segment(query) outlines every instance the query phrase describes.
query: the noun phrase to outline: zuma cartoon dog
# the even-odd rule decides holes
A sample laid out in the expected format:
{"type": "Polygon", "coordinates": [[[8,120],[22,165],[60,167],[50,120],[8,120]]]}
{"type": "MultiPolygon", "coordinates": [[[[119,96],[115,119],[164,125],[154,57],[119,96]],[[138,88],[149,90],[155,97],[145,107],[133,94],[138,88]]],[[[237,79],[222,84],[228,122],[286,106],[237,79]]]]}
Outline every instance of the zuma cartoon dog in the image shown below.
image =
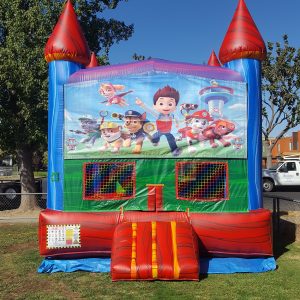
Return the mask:
{"type": "Polygon", "coordinates": [[[227,147],[231,145],[231,143],[222,138],[235,130],[235,125],[232,121],[220,119],[215,121],[205,129],[204,130],[202,134],[203,134],[204,138],[210,141],[211,148],[215,148],[219,146],[218,145],[215,141],[216,140],[220,141],[224,147],[227,147]]]}

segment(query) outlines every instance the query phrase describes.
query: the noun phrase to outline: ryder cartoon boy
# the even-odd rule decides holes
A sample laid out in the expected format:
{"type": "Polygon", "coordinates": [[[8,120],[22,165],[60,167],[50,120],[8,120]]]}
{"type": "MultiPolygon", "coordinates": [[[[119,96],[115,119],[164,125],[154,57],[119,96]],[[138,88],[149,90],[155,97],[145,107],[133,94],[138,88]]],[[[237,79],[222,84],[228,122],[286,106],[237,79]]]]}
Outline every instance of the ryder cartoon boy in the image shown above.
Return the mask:
{"type": "Polygon", "coordinates": [[[152,140],[153,145],[155,146],[159,143],[161,136],[165,136],[167,140],[173,156],[177,156],[181,154],[181,149],[179,149],[176,143],[175,138],[171,132],[174,119],[177,128],[179,124],[178,120],[174,118],[173,112],[175,111],[179,101],[180,96],[177,90],[167,85],[167,86],[157,90],[153,97],[153,109],[147,106],[141,99],[137,98],[135,103],[153,115],[156,119],[157,132],[153,135],[152,140]]]}

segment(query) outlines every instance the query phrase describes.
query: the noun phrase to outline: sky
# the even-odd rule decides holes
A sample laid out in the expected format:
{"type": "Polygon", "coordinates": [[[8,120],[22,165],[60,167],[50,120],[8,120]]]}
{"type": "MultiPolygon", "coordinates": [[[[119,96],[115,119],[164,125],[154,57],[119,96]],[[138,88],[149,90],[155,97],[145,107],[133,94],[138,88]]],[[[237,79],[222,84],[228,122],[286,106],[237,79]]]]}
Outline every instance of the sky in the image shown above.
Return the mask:
{"type": "MultiPolygon", "coordinates": [[[[196,63],[202,63],[207,61],[212,50],[218,52],[236,8],[238,0],[154,0],[128,0],[128,2],[122,1],[116,10],[107,10],[104,14],[105,18],[115,18],[129,24],[133,23],[135,28],[133,36],[127,41],[123,41],[113,46],[110,55],[110,64],[124,63],[132,61],[132,56],[135,52],[142,55],[169,60],[196,63]]],[[[290,44],[296,47],[300,47],[300,16],[300,0],[246,0],[247,6],[261,34],[265,41],[281,41],[284,33],[289,34],[290,44]]]]}
{"type": "MultiPolygon", "coordinates": [[[[116,10],[106,10],[103,15],[106,18],[114,18],[123,21],[127,24],[134,24],[135,29],[132,37],[127,41],[123,41],[112,46],[109,58],[111,64],[131,62],[134,53],[148,57],[165,59],[173,61],[196,63],[202,64],[207,62],[212,50],[218,54],[221,45],[236,8],[238,0],[153,0],[130,0],[126,2],[122,0],[116,10]]],[[[288,34],[290,45],[299,48],[300,44],[300,0],[246,0],[247,6],[261,34],[265,41],[282,41],[283,34],[288,34]]]]}

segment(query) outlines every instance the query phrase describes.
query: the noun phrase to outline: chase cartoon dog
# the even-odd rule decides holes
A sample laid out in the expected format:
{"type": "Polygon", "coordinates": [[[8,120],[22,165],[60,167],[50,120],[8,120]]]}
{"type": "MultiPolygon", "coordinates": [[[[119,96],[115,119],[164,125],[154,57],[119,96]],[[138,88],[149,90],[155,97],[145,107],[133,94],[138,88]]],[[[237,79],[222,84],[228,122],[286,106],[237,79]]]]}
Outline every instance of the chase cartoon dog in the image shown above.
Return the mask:
{"type": "Polygon", "coordinates": [[[142,114],[136,111],[132,110],[127,110],[123,118],[124,122],[124,128],[127,129],[130,135],[130,139],[127,139],[124,144],[125,147],[130,147],[133,141],[134,143],[135,141],[135,146],[133,150],[134,155],[135,154],[140,154],[142,149],[143,143],[146,137],[148,137],[151,142],[151,137],[149,133],[154,130],[154,125],[148,121],[147,121],[145,112],[143,113],[142,114]]]}

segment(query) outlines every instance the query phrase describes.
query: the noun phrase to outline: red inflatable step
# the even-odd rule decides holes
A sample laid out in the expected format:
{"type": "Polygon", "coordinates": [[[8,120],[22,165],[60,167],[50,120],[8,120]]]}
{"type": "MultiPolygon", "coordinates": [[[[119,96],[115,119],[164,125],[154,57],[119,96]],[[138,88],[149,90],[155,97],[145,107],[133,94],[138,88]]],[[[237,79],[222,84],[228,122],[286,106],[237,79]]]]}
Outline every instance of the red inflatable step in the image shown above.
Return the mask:
{"type": "Polygon", "coordinates": [[[166,222],[173,221],[190,223],[200,241],[199,248],[201,256],[242,257],[257,257],[272,256],[272,237],[271,212],[263,208],[245,213],[192,213],[189,215],[184,212],[151,212],[129,211],[122,214],[119,212],[66,212],[50,210],[45,210],[40,213],[39,234],[40,255],[65,258],[78,257],[103,256],[110,256],[114,231],[117,225],[124,222],[149,222],[153,221],[162,222],[166,222]],[[62,240],[59,235],[64,237],[62,240]]]}
{"type": "Polygon", "coordinates": [[[111,273],[113,281],[126,280],[199,280],[199,264],[198,243],[197,238],[190,224],[186,222],[159,222],[153,221],[151,222],[126,222],[117,226],[114,235],[111,259],[111,273]]]}

